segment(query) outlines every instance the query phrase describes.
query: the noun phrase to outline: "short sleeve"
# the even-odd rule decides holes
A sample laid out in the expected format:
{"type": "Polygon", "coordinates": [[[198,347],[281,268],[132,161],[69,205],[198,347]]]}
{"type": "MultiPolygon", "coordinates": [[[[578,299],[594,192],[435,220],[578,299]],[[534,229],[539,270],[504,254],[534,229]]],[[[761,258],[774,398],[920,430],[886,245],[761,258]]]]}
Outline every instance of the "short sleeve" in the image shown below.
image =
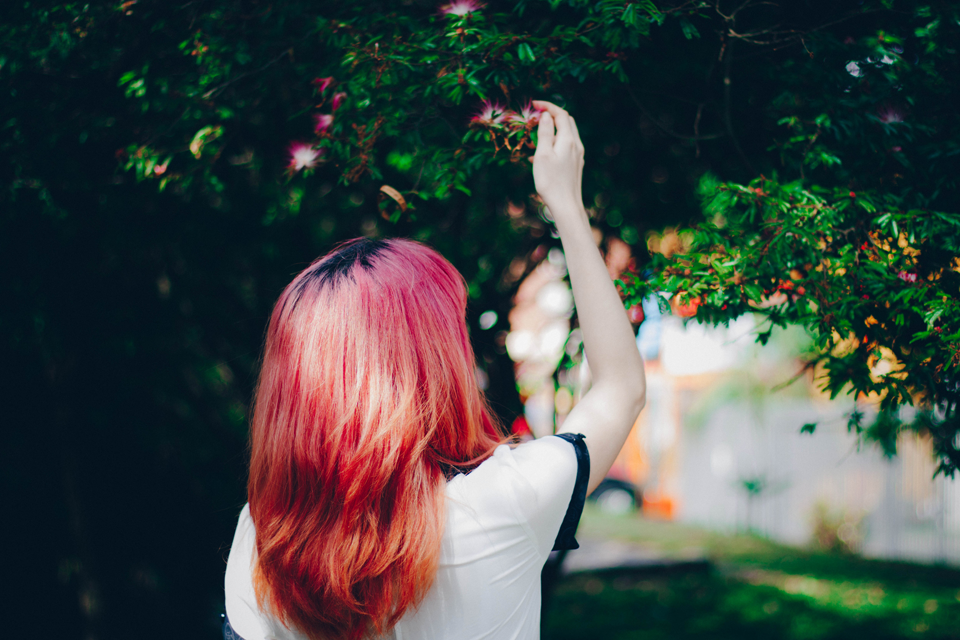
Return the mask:
{"type": "MultiPolygon", "coordinates": [[[[550,436],[522,444],[510,451],[509,464],[514,476],[510,493],[515,497],[521,520],[527,525],[541,555],[545,558],[553,548],[577,548],[573,536],[582,510],[586,492],[586,479],[589,475],[589,460],[583,461],[578,453],[576,444],[565,438],[550,436]],[[575,490],[582,483],[582,496],[578,502],[575,490]],[[562,540],[562,528],[569,534],[562,540]],[[578,483],[578,476],[583,476],[583,481],[578,483]],[[556,546],[561,543],[571,546],[556,546]]],[[[582,446],[582,436],[570,436],[579,440],[582,446]]]]}

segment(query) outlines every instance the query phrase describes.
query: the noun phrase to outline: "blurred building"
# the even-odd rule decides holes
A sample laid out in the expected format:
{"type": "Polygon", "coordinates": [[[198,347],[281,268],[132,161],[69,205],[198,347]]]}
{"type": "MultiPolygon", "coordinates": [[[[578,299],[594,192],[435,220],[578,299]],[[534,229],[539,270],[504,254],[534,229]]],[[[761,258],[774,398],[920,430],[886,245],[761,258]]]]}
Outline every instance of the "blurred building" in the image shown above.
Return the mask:
{"type": "MultiPolygon", "coordinates": [[[[745,316],[728,328],[711,328],[672,316],[660,320],[659,358],[650,361],[651,379],[648,404],[639,435],[650,461],[662,460],[660,474],[651,474],[647,489],[669,502],[675,519],[723,530],[751,531],[788,544],[816,544],[855,551],[874,557],[960,564],[960,480],[934,476],[935,466],[930,440],[913,433],[900,436],[898,457],[887,459],[876,446],[865,443],[847,430],[847,416],[855,403],[850,397],[829,401],[809,375],[778,391],[772,389],[792,378],[801,366],[796,357],[803,341],[802,331],[785,332],[763,349],[755,344],[753,319],[745,316]],[[801,434],[802,425],[817,423],[815,434],[801,434]]],[[[858,407],[869,415],[871,404],[861,400],[858,407]]]]}

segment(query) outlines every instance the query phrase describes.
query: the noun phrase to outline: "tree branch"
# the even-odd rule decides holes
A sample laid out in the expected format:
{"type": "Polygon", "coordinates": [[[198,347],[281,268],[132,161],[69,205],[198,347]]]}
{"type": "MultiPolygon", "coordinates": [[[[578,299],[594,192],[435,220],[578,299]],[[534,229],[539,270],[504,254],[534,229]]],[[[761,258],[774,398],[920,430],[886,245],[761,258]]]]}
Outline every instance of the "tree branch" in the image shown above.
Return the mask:
{"type": "Polygon", "coordinates": [[[695,123],[695,134],[691,135],[681,134],[674,131],[669,127],[661,122],[649,112],[635,94],[630,86],[626,85],[627,91],[631,98],[642,113],[654,123],[657,128],[668,135],[679,139],[696,141],[716,139],[724,137],[727,133],[721,133],[700,135],[698,131],[700,116],[700,109],[703,105],[698,108],[698,114],[695,123]]]}
{"type": "Polygon", "coordinates": [[[729,136],[740,159],[751,174],[757,173],[744,153],[734,132],[731,113],[732,93],[731,89],[732,85],[731,77],[733,40],[726,40],[723,48],[724,76],[723,80],[724,88],[724,122],[729,136]]]}

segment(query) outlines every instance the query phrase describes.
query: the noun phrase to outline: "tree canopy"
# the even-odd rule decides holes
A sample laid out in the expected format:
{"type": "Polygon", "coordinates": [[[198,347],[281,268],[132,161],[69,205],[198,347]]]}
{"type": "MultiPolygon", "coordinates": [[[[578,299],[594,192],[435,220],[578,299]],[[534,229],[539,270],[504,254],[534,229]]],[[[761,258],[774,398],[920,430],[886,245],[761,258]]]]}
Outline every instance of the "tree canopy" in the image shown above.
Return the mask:
{"type": "Polygon", "coordinates": [[[958,18],[955,3],[878,0],[591,2],[572,0],[499,2],[233,1],[79,3],[32,0],[5,4],[0,25],[0,197],[4,303],[0,315],[16,428],[3,455],[5,481],[22,489],[13,507],[36,518],[44,534],[7,533],[24,549],[59,549],[6,560],[25,573],[24,603],[45,590],[65,629],[82,624],[98,635],[120,635],[127,610],[192,621],[211,616],[221,576],[215,546],[228,539],[242,491],[247,408],[268,309],[290,276],[342,238],[402,234],[434,244],[462,271],[469,285],[468,321],[495,407],[507,421],[520,409],[503,338],[515,285],[558,242],[535,199],[526,159],[536,138],[529,98],[549,98],[573,112],[588,150],[584,193],[596,227],[634,247],[635,264],[621,279],[626,305],[656,291],[671,295],[676,312],[714,323],[757,312],[773,325],[803,324],[816,339],[807,366],[833,393],[877,400],[882,410],[872,422],[855,408],[849,426],[892,451],[902,428],[931,432],[945,473],[958,468],[958,285],[958,18]],[[908,425],[900,421],[898,407],[912,403],[921,410],[908,425]],[[490,309],[499,315],[493,327],[481,328],[477,317],[490,309]]]}

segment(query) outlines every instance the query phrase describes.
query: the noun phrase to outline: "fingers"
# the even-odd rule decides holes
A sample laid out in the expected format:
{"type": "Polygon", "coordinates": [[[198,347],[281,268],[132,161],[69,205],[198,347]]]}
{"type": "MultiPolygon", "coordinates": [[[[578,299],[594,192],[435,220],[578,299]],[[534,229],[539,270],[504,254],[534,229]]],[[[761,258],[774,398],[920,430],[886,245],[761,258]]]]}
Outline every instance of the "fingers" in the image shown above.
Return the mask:
{"type": "Polygon", "coordinates": [[[543,114],[540,119],[538,127],[538,143],[536,153],[541,153],[544,151],[551,151],[553,148],[555,135],[554,130],[554,121],[549,112],[543,114]]]}
{"type": "Polygon", "coordinates": [[[583,147],[580,143],[578,130],[574,121],[567,111],[552,103],[547,101],[534,100],[532,103],[534,107],[546,111],[552,118],[555,124],[557,132],[556,135],[557,142],[564,142],[574,144],[583,147]]]}
{"type": "Polygon", "coordinates": [[[566,111],[560,107],[548,101],[533,100],[532,105],[536,108],[550,113],[553,118],[557,120],[561,114],[566,114],[566,111]]]}
{"type": "Polygon", "coordinates": [[[550,102],[537,100],[532,102],[534,107],[545,111],[541,116],[538,131],[538,141],[537,153],[552,151],[561,152],[561,149],[571,149],[582,158],[584,149],[575,120],[565,110],[550,102]]]}

